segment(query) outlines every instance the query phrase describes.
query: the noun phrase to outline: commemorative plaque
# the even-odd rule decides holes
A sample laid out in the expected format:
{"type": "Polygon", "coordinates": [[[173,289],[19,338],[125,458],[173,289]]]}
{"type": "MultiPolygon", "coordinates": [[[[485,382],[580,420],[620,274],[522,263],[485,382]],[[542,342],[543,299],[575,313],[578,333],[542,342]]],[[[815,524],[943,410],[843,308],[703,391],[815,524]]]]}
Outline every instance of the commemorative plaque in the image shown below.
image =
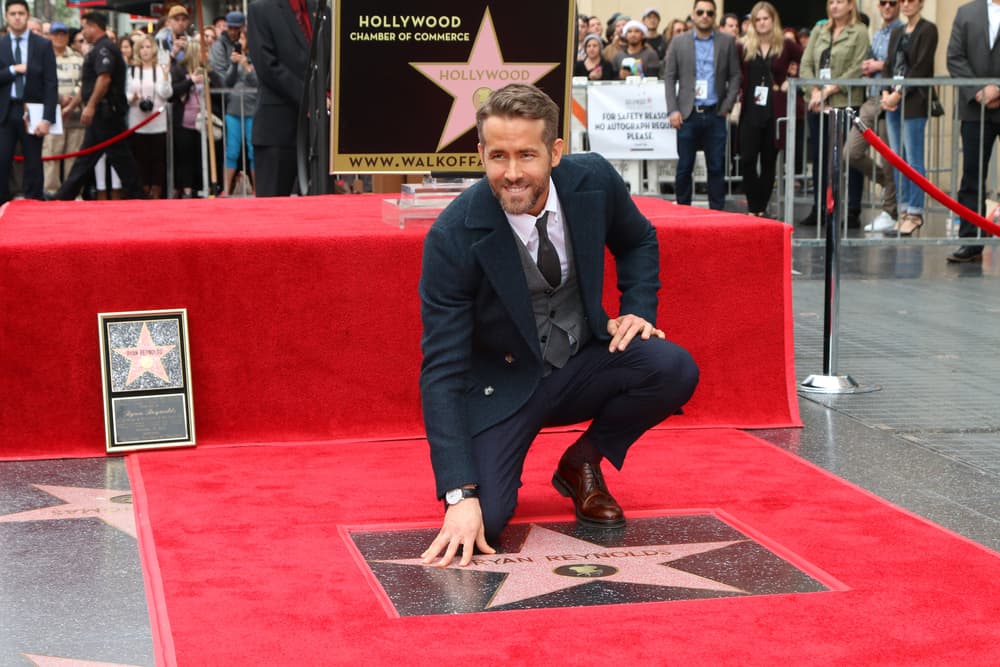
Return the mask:
{"type": "Polygon", "coordinates": [[[331,68],[334,85],[331,142],[331,171],[337,173],[443,173],[461,175],[482,172],[475,122],[476,110],[492,91],[512,83],[534,84],[560,105],[562,136],[568,136],[571,65],[575,61],[574,38],[577,25],[574,0],[553,0],[532,4],[529,11],[524,3],[477,0],[438,0],[422,3],[399,0],[338,0],[335,10],[331,68]]]}
{"type": "Polygon", "coordinates": [[[186,309],[171,310],[104,313],[98,314],[107,452],[117,452],[151,448],[195,445],[195,439],[190,374],[186,309]]]}

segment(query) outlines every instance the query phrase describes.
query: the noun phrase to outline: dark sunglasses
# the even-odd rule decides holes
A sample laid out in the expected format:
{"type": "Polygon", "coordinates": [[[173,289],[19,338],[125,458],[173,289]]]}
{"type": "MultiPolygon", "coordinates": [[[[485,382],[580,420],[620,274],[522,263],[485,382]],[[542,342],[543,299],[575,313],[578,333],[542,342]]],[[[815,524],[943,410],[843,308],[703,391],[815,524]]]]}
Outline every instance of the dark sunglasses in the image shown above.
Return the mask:
{"type": "Polygon", "coordinates": [[[882,6],[893,6],[893,7],[897,6],[898,2],[898,0],[879,0],[879,5],[882,6]]]}
{"type": "Polygon", "coordinates": [[[702,10],[700,9],[695,11],[696,16],[701,16],[706,15],[711,18],[715,16],[715,10],[702,10]]]}

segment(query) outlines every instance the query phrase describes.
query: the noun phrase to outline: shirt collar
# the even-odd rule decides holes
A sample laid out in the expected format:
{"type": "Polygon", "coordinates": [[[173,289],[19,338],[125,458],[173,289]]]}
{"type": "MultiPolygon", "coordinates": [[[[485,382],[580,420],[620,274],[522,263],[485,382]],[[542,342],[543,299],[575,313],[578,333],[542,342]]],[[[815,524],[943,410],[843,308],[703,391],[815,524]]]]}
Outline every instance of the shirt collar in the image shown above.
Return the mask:
{"type": "MultiPolygon", "coordinates": [[[[536,222],[540,215],[522,214],[515,215],[505,212],[505,215],[510,225],[521,240],[527,245],[529,239],[534,231],[536,222]]],[[[554,183],[550,175],[549,182],[548,196],[542,211],[558,216],[559,212],[558,197],[554,183]]]]}

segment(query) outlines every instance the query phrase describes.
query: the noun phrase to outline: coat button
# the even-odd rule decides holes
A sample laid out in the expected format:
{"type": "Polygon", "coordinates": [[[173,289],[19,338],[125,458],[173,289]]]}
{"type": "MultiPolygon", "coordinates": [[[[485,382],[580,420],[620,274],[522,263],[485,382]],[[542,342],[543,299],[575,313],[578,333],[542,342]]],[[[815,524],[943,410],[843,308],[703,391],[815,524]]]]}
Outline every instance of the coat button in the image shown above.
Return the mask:
{"type": "Polygon", "coordinates": [[[493,395],[495,389],[491,386],[487,386],[484,390],[484,395],[489,396],[493,395]]]}
{"type": "Polygon", "coordinates": [[[508,353],[504,358],[504,359],[506,363],[511,364],[514,362],[515,358],[511,353],[508,353]]]}

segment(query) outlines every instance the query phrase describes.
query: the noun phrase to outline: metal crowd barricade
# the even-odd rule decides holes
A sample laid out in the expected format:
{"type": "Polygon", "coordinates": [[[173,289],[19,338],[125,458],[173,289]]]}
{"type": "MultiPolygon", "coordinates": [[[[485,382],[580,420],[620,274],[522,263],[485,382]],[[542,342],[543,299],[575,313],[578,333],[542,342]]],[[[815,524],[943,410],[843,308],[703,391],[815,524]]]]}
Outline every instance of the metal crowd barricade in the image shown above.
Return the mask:
{"type": "MultiPolygon", "coordinates": [[[[924,86],[933,87],[945,111],[943,116],[933,117],[928,110],[928,121],[924,134],[924,153],[927,178],[956,200],[962,175],[961,142],[960,134],[961,122],[957,119],[958,88],[965,86],[980,87],[997,82],[990,79],[956,79],[948,77],[928,78],[886,79],[876,80],[865,78],[834,80],[838,86],[871,86],[875,80],[881,85],[924,86]]],[[[822,193],[808,192],[807,187],[803,187],[803,194],[795,195],[795,182],[810,184],[808,167],[803,173],[796,173],[794,156],[801,155],[806,166],[813,163],[806,154],[808,141],[796,142],[797,124],[805,120],[795,116],[796,95],[800,95],[803,88],[827,84],[831,80],[790,78],[785,127],[785,156],[776,198],[784,221],[790,224],[794,222],[795,204],[822,204],[822,193]]],[[[891,233],[843,237],[841,243],[846,246],[891,244],[950,245],[957,243],[958,218],[927,195],[925,199],[925,215],[946,215],[945,233],[934,236],[925,223],[921,235],[905,238],[891,233]]],[[[985,197],[1000,190],[1000,182],[997,175],[998,151],[993,151],[990,164],[980,164],[980,173],[988,173],[986,190],[977,194],[981,205],[985,197]]],[[[880,209],[879,199],[875,197],[874,174],[865,174],[866,187],[862,199],[862,209],[880,209]]],[[[818,225],[812,239],[796,234],[795,245],[822,245],[825,241],[818,225]]],[[[843,200],[837,208],[843,212],[836,222],[846,228],[848,191],[845,187],[840,193],[843,200]]],[[[975,243],[996,244],[998,240],[981,235],[975,243]]],[[[819,150],[822,155],[824,137],[821,133],[819,150]]],[[[868,148],[876,160],[882,160],[872,149],[868,148]]],[[[854,106],[863,104],[863,100],[851,101],[854,106]]],[[[847,155],[845,170],[851,166],[847,155]]],[[[981,127],[986,114],[981,112],[981,127]]],[[[905,110],[905,96],[900,111],[905,110]]],[[[818,169],[825,166],[818,160],[818,169]]]]}
{"type": "MultiPolygon", "coordinates": [[[[229,94],[237,90],[232,88],[212,87],[211,94],[216,97],[213,101],[213,111],[223,122],[221,154],[217,156],[217,163],[223,170],[218,174],[220,179],[224,179],[224,157],[230,138],[226,129],[225,118],[228,112],[227,105],[229,94]],[[215,103],[215,99],[220,100],[217,107],[215,103]]],[[[167,191],[163,195],[168,198],[174,198],[174,145],[173,136],[174,132],[172,108],[168,102],[164,111],[167,117],[166,180],[167,191]]],[[[206,133],[207,127],[200,128],[202,139],[202,182],[205,188],[199,192],[203,196],[209,195],[210,173],[211,169],[208,160],[207,142],[211,140],[206,133]]],[[[241,144],[239,165],[249,169],[249,159],[246,151],[252,137],[245,137],[241,144]]],[[[240,117],[241,127],[245,127],[246,115],[241,95],[239,112],[231,114],[240,117]]],[[[256,94],[258,89],[244,88],[238,91],[248,94],[256,94]]],[[[245,176],[241,181],[244,187],[243,195],[249,195],[246,185],[249,179],[245,176]]],[[[223,182],[224,191],[229,186],[223,182]]]]}

